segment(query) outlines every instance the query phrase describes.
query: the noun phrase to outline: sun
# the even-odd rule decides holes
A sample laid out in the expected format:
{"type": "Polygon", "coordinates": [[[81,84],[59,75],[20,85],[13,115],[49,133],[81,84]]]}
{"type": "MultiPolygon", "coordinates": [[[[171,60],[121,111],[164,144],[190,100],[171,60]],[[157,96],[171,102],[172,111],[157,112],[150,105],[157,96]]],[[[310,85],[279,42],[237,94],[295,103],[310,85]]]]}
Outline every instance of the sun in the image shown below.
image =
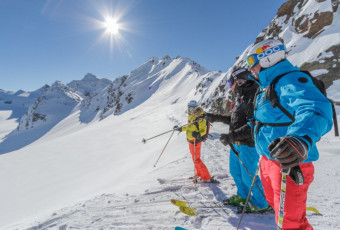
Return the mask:
{"type": "Polygon", "coordinates": [[[106,32],[110,34],[110,35],[117,36],[119,34],[120,28],[119,23],[113,18],[106,18],[105,21],[104,25],[106,29],[106,32]]]}
{"type": "MultiPolygon", "coordinates": [[[[120,5],[120,2],[116,1],[103,1],[99,4],[100,1],[92,1],[95,2],[94,8],[96,11],[96,17],[90,16],[86,16],[86,20],[91,23],[89,23],[89,29],[97,31],[99,36],[96,41],[95,45],[102,43],[103,44],[109,43],[111,53],[118,51],[125,51],[128,44],[125,35],[132,32],[136,32],[131,28],[131,22],[134,21],[130,19],[128,22],[126,15],[130,10],[131,5],[120,5]]],[[[128,51],[125,52],[129,53],[128,51]]]]}

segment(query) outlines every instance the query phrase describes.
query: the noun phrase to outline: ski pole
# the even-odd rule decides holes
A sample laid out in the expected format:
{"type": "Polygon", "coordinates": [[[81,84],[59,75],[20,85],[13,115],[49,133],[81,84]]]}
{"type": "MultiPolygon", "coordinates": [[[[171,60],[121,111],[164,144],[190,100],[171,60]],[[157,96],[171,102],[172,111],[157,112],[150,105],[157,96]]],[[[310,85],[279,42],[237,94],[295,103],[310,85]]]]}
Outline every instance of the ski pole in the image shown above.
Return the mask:
{"type": "Polygon", "coordinates": [[[252,190],[255,183],[256,178],[258,174],[259,169],[259,165],[254,176],[250,189],[248,193],[248,195],[244,205],[240,219],[238,224],[237,229],[238,230],[240,226],[242,220],[246,209],[246,207],[249,201],[252,190]]]}
{"type": "Polygon", "coordinates": [[[156,167],[156,165],[158,162],[160,158],[168,144],[175,131],[174,129],[171,135],[163,149],[158,158],[155,164],[154,163],[154,167],[156,167]]]}
{"type": "Polygon", "coordinates": [[[175,130],[170,130],[166,132],[160,134],[147,139],[143,138],[142,142],[145,144],[146,142],[147,141],[160,136],[170,132],[175,130]]]}
{"type": "MultiPolygon", "coordinates": [[[[241,164],[244,168],[250,177],[253,179],[253,177],[250,172],[245,165],[239,156],[239,154],[236,150],[232,144],[230,144],[230,146],[233,151],[237,157],[241,164]]],[[[264,193],[258,184],[255,181],[255,184],[263,196],[265,198],[266,198],[264,193]]]]}
{"type": "Polygon", "coordinates": [[[197,191],[196,184],[197,180],[196,175],[196,169],[195,165],[196,161],[196,138],[194,138],[194,177],[195,191],[197,191]]]}
{"type": "Polygon", "coordinates": [[[286,187],[287,175],[289,174],[290,168],[286,168],[288,169],[282,169],[281,171],[282,177],[281,184],[280,201],[279,212],[277,226],[277,230],[282,230],[283,219],[284,211],[285,198],[286,192],[286,187]]]}
{"type": "MultiPolygon", "coordinates": [[[[157,135],[147,139],[143,138],[142,141],[145,145],[146,141],[150,140],[163,135],[168,133],[172,131],[176,131],[173,129],[168,131],[167,131],[163,133],[157,135]]],[[[182,128],[184,127],[195,123],[199,121],[194,121],[192,122],[179,127],[177,128],[182,128]]]]}
{"type": "Polygon", "coordinates": [[[286,189],[287,175],[291,175],[290,173],[293,171],[292,175],[293,174],[294,174],[300,179],[296,180],[293,180],[293,182],[297,185],[303,185],[304,183],[304,177],[301,170],[299,165],[298,165],[291,168],[281,169],[281,171],[282,177],[281,182],[280,203],[278,219],[277,226],[277,230],[282,230],[283,221],[284,215],[284,208],[286,192],[286,189]]]}

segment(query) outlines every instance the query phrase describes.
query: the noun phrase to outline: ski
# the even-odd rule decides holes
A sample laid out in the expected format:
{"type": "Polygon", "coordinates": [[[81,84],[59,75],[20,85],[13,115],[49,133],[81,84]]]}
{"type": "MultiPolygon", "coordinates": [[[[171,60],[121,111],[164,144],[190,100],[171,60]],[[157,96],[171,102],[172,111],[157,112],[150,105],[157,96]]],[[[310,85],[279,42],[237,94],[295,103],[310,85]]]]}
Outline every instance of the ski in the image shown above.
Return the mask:
{"type": "Polygon", "coordinates": [[[185,206],[180,206],[179,208],[181,212],[187,215],[192,216],[197,216],[196,209],[197,208],[192,208],[185,206]]]}
{"type": "MultiPolygon", "coordinates": [[[[249,211],[245,210],[245,213],[250,214],[259,214],[270,213],[274,213],[274,210],[270,207],[267,208],[255,211],[249,211]]],[[[241,214],[243,211],[244,206],[237,206],[236,209],[236,213],[241,214]]]]}
{"type": "MultiPolygon", "coordinates": [[[[204,208],[230,208],[234,206],[226,206],[222,207],[218,206],[214,207],[215,206],[205,207],[200,207],[196,208],[185,206],[179,206],[180,211],[185,214],[191,216],[197,216],[199,215],[197,211],[197,209],[204,208]]],[[[251,212],[245,211],[245,213],[250,214],[259,214],[274,213],[274,210],[271,208],[266,210],[253,211],[251,212]]],[[[237,214],[241,214],[243,210],[243,207],[241,206],[234,207],[236,208],[236,212],[237,214]]],[[[307,209],[308,211],[312,211],[318,214],[318,212],[315,208],[311,207],[308,207],[307,209]],[[313,209],[308,209],[308,208],[312,208],[313,209]]]]}
{"type": "Polygon", "coordinates": [[[170,202],[174,205],[180,207],[193,207],[193,206],[197,208],[208,208],[221,207],[219,208],[226,207],[231,207],[229,206],[236,207],[232,205],[228,205],[221,203],[223,202],[215,201],[204,201],[192,202],[182,201],[184,200],[171,199],[170,202]]]}
{"type": "Polygon", "coordinates": [[[185,214],[191,216],[196,216],[199,214],[195,211],[197,211],[197,209],[202,209],[206,208],[210,209],[217,208],[222,208],[229,209],[236,206],[228,205],[226,205],[221,202],[215,201],[206,201],[192,202],[182,201],[184,200],[170,199],[171,203],[176,206],[179,207],[180,211],[185,214]]]}
{"type": "MultiPolygon", "coordinates": [[[[181,212],[187,215],[192,216],[198,216],[197,209],[202,208],[229,208],[234,207],[236,208],[236,212],[237,214],[241,214],[243,210],[243,207],[241,206],[236,206],[238,207],[232,206],[223,206],[225,207],[217,206],[209,206],[194,208],[195,207],[181,206],[179,208],[181,212]]],[[[274,213],[274,211],[272,208],[268,208],[270,209],[256,211],[248,212],[250,211],[245,211],[245,213],[250,214],[259,214],[274,213]]],[[[317,214],[319,214],[318,210],[316,208],[312,207],[307,207],[306,211],[312,211],[316,213],[317,214]]]]}
{"type": "Polygon", "coordinates": [[[306,207],[306,211],[311,211],[315,213],[316,214],[320,214],[320,212],[318,211],[319,210],[314,207],[310,206],[311,207],[306,207]]]}
{"type": "Polygon", "coordinates": [[[188,206],[188,203],[185,201],[175,199],[171,199],[170,202],[176,206],[180,207],[181,206],[186,206],[184,207],[188,206]]]}
{"type": "Polygon", "coordinates": [[[161,184],[166,184],[177,183],[181,183],[190,182],[193,180],[187,179],[167,179],[157,178],[157,181],[161,184]]]}
{"type": "MultiPolygon", "coordinates": [[[[157,181],[161,184],[169,184],[174,183],[172,184],[179,183],[194,183],[194,178],[192,177],[191,179],[191,177],[187,179],[184,178],[180,179],[167,179],[157,178],[157,181]]],[[[213,178],[213,180],[211,181],[207,181],[197,180],[196,183],[201,184],[217,184],[221,182],[213,178]]]]}
{"type": "MultiPolygon", "coordinates": [[[[197,216],[197,209],[208,208],[219,208],[234,209],[234,207],[237,214],[242,213],[243,207],[244,206],[238,206],[223,204],[222,202],[214,201],[209,201],[189,202],[185,201],[176,199],[171,199],[170,201],[171,203],[179,208],[181,212],[190,216],[197,216]]],[[[259,214],[272,213],[275,211],[271,208],[267,208],[269,209],[256,211],[254,212],[250,212],[246,211],[245,213],[252,214],[259,214]]],[[[306,209],[307,211],[311,211],[319,215],[319,211],[314,207],[307,207],[306,209]]]]}
{"type": "Polygon", "coordinates": [[[175,230],[187,230],[187,229],[180,227],[176,226],[178,227],[175,227],[175,230]]]}

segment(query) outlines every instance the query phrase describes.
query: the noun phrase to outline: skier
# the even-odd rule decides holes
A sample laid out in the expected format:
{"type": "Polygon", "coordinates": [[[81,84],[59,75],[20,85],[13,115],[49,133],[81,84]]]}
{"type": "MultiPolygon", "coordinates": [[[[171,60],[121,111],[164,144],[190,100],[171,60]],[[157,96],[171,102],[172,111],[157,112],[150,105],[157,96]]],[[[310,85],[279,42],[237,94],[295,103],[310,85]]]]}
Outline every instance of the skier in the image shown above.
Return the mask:
{"type": "Polygon", "coordinates": [[[246,61],[248,65],[248,69],[252,72],[260,86],[260,90],[255,99],[255,104],[253,129],[255,144],[258,153],[262,155],[260,163],[260,174],[267,201],[274,208],[277,224],[279,215],[281,179],[281,169],[291,168],[290,172],[287,178],[282,229],[313,229],[306,217],[306,205],[308,188],[313,180],[314,170],[313,161],[317,160],[319,155],[316,144],[320,137],[328,132],[332,126],[332,110],[330,102],[319,90],[308,75],[300,71],[298,67],[294,67],[286,58],[286,50],[284,45],[280,40],[269,39],[253,45],[248,54],[246,61]],[[304,177],[304,185],[296,185],[292,168],[299,165],[304,177]],[[269,85],[281,74],[285,74],[276,84],[274,89],[277,95],[277,101],[270,101],[269,85]]]}
{"type": "MultiPolygon", "coordinates": [[[[216,115],[209,113],[206,114],[207,120],[211,122],[222,122],[229,125],[229,134],[221,134],[220,140],[225,145],[233,145],[233,149],[230,150],[229,163],[230,172],[235,182],[237,189],[237,193],[224,201],[225,204],[239,206],[244,206],[245,201],[249,192],[252,183],[252,179],[236,155],[237,153],[244,165],[254,178],[254,176],[258,166],[259,156],[256,151],[251,133],[251,129],[247,123],[251,119],[253,118],[253,102],[258,86],[255,82],[248,77],[251,73],[246,68],[241,68],[233,71],[228,78],[228,83],[233,93],[234,93],[235,103],[232,109],[230,116],[216,115]]],[[[262,191],[261,191],[255,186],[252,191],[251,202],[248,202],[246,209],[247,212],[263,211],[268,209],[268,204],[265,199],[260,179],[257,177],[256,182],[262,191]]]]}
{"type": "Polygon", "coordinates": [[[188,104],[188,123],[191,123],[186,126],[180,128],[177,126],[174,127],[175,130],[180,131],[186,131],[186,135],[189,145],[190,152],[195,166],[196,174],[194,180],[198,178],[205,182],[210,182],[214,183],[217,182],[210,174],[207,168],[201,159],[201,146],[203,139],[202,139],[207,133],[207,129],[206,120],[204,117],[204,112],[202,108],[198,106],[197,101],[191,100],[188,104]],[[198,122],[192,123],[194,121],[198,122]]]}

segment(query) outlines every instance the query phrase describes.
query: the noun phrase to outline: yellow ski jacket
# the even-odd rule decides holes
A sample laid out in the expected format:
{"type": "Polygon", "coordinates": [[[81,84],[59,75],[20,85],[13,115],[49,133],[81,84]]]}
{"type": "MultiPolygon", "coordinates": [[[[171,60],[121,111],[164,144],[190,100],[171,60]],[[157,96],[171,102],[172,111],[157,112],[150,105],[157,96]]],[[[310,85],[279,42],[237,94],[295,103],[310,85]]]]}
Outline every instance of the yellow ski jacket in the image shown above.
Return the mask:
{"type": "MultiPolygon", "coordinates": [[[[197,131],[195,132],[199,132],[201,136],[203,136],[207,133],[206,122],[207,122],[206,119],[203,119],[204,113],[203,109],[200,107],[198,107],[197,111],[194,113],[189,115],[188,119],[188,123],[190,123],[197,120],[198,118],[198,125],[199,129],[197,129],[197,123],[189,124],[186,126],[182,127],[182,131],[186,131],[186,135],[187,139],[189,142],[193,142],[194,141],[194,137],[192,136],[192,132],[197,131]]],[[[197,140],[196,143],[200,142],[202,140],[197,140]]]]}

